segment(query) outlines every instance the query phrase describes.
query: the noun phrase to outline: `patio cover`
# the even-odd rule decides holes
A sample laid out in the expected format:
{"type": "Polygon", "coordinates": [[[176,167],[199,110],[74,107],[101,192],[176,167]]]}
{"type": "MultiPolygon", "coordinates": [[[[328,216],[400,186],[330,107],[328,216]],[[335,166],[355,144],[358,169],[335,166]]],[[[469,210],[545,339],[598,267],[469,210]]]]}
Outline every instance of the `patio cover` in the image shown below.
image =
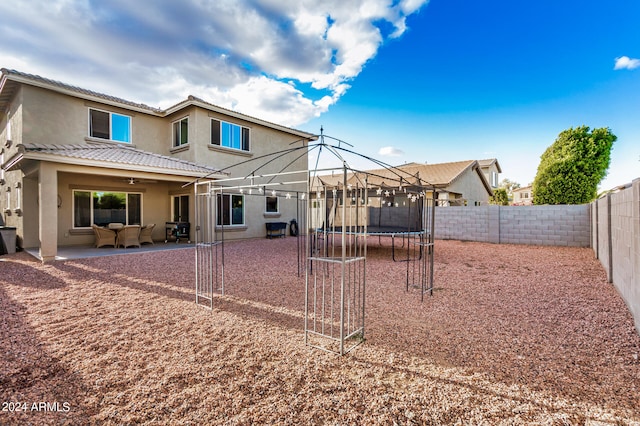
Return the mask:
{"type": "Polygon", "coordinates": [[[50,144],[25,143],[18,146],[18,153],[12,158],[8,160],[5,166],[8,171],[23,167],[25,162],[38,161],[43,161],[134,171],[155,173],[195,178],[207,176],[214,178],[227,177],[226,173],[221,172],[212,167],[137,149],[126,145],[118,144],[93,143],[58,145],[50,144]]]}

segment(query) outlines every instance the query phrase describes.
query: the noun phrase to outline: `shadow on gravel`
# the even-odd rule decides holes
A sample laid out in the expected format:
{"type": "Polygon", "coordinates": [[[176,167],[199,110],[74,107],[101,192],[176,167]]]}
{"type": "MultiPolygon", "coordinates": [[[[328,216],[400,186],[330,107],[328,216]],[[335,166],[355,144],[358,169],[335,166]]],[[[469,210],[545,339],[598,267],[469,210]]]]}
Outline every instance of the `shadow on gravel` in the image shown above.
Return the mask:
{"type": "Polygon", "coordinates": [[[36,332],[28,325],[25,319],[26,308],[10,299],[4,288],[0,284],[0,311],[1,315],[0,336],[0,400],[4,404],[0,413],[0,424],[27,424],[34,425],[87,424],[90,418],[95,412],[93,408],[83,405],[83,401],[89,390],[82,381],[57,360],[48,353],[46,347],[39,339],[36,332]]]}

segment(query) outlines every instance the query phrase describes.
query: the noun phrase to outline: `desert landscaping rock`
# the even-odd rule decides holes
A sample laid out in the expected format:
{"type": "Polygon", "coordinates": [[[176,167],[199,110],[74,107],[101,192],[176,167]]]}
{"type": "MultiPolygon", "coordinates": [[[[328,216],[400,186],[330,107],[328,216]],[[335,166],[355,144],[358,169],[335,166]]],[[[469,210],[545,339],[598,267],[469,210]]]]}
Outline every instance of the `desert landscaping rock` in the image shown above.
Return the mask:
{"type": "Polygon", "coordinates": [[[214,298],[213,311],[194,303],[194,249],[42,263],[23,253],[0,257],[0,384],[0,424],[181,424],[190,425],[309,424],[401,424],[640,424],[640,340],[628,310],[590,249],[485,244],[454,241],[436,241],[434,294],[422,302],[416,289],[405,290],[406,262],[392,262],[388,243],[374,244],[368,249],[365,343],[342,358],[304,345],[304,277],[298,277],[295,238],[225,242],[226,296],[214,298]],[[29,404],[27,410],[9,410],[9,402],[29,404]],[[41,410],[30,409],[38,402],[50,403],[41,410]]]}

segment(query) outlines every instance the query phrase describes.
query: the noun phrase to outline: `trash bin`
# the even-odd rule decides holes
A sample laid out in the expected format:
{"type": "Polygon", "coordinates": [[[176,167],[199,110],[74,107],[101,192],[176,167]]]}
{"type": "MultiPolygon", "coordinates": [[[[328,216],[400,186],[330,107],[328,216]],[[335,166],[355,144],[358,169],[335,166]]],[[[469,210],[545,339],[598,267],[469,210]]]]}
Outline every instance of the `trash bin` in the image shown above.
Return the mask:
{"type": "Polygon", "coordinates": [[[16,252],[16,228],[14,227],[0,226],[0,254],[12,254],[16,252]]]}

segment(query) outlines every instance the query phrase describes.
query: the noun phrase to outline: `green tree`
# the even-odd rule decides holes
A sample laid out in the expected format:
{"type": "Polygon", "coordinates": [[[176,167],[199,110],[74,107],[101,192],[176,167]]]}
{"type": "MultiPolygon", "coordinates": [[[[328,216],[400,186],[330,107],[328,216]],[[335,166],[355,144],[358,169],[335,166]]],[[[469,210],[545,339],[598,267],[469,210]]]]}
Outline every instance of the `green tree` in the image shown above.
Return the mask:
{"type": "Polygon", "coordinates": [[[494,190],[494,194],[490,197],[489,202],[490,204],[499,205],[505,205],[503,206],[509,205],[509,200],[507,190],[504,188],[496,188],[498,189],[494,190]]]}
{"type": "Polygon", "coordinates": [[[560,133],[554,143],[546,149],[542,156],[532,188],[534,204],[583,204],[593,201],[597,194],[597,186],[606,175],[610,162],[610,155],[613,144],[617,138],[608,128],[591,129],[585,125],[577,128],[571,128],[560,133]]]}
{"type": "Polygon", "coordinates": [[[500,182],[499,187],[505,189],[507,193],[507,197],[509,202],[512,201],[513,197],[513,190],[520,188],[521,186],[520,184],[516,182],[506,178],[500,182]]]}
{"type": "Polygon", "coordinates": [[[517,189],[521,187],[519,183],[512,181],[509,179],[505,178],[500,182],[499,187],[499,188],[503,188],[506,190],[508,194],[511,194],[514,189],[517,189]]]}

